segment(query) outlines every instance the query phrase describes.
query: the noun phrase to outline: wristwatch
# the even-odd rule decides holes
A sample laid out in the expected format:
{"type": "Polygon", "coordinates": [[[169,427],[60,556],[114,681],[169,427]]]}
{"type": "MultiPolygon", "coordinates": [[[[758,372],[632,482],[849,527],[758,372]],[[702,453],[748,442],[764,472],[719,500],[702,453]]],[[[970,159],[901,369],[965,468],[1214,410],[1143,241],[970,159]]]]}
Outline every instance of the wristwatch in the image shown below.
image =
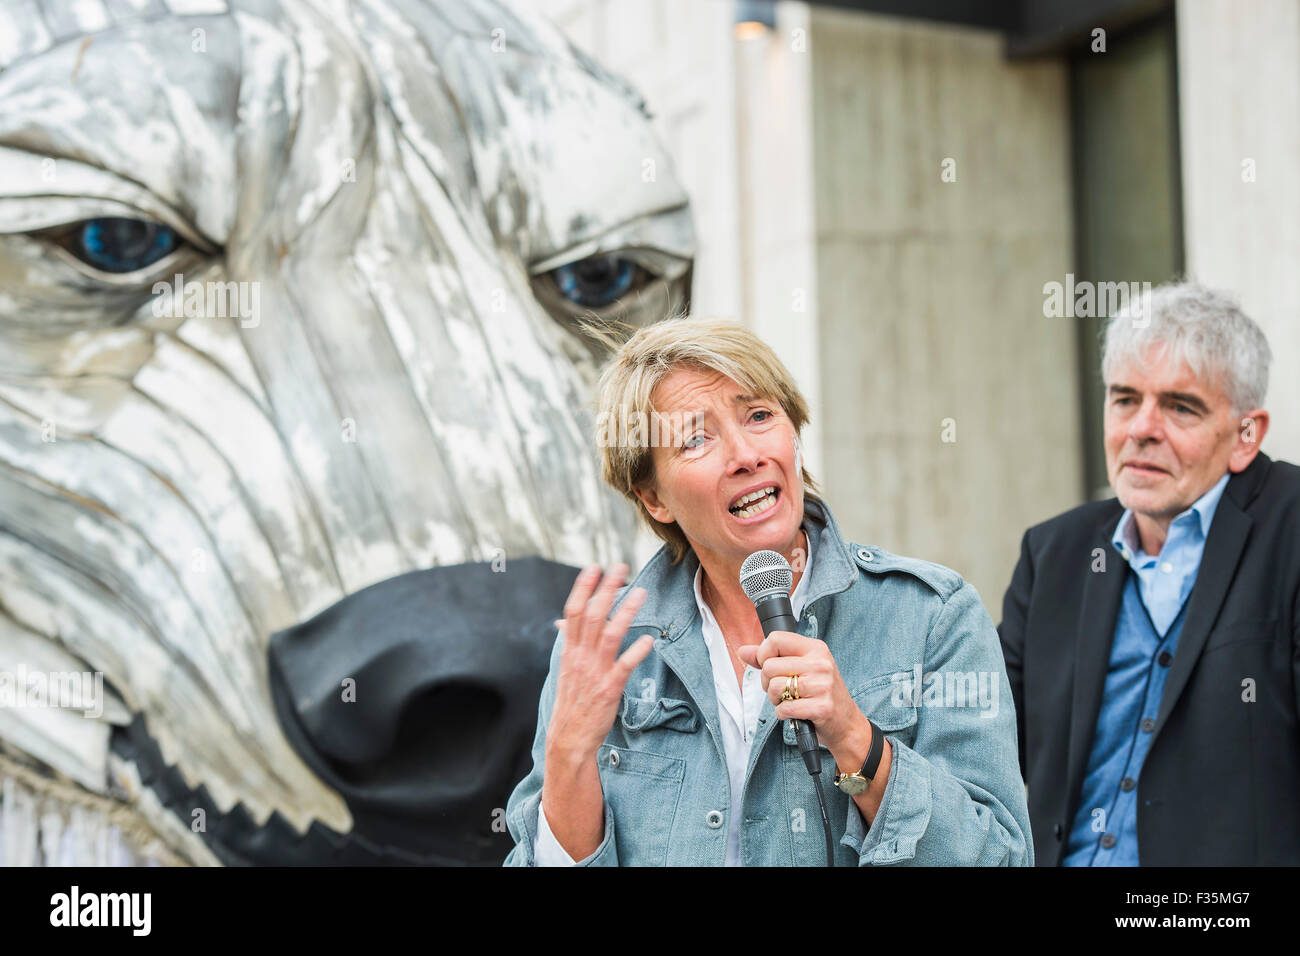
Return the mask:
{"type": "Polygon", "coordinates": [[[873,721],[868,720],[872,733],[869,752],[861,770],[846,774],[840,772],[837,764],[833,784],[847,795],[854,796],[860,794],[867,790],[874,777],[883,754],[883,734],[873,721]]]}

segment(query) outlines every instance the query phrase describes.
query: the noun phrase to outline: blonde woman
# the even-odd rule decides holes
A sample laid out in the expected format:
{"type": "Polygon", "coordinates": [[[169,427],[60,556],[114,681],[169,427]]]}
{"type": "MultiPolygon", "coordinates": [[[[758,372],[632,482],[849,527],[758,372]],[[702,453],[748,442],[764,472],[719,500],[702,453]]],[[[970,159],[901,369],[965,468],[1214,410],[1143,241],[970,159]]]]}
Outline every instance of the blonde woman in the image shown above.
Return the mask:
{"type": "Polygon", "coordinates": [[[639,330],[619,348],[600,380],[598,418],[604,479],[629,498],[664,545],[626,587],[627,565],[583,570],[568,598],[541,699],[531,772],[515,788],[506,811],[515,844],[506,865],[805,865],[940,864],[1033,865],[1029,824],[1018,764],[1015,714],[996,632],[974,589],[945,567],[846,542],[801,458],[800,435],[809,418],[806,403],[788,372],[764,342],[738,324],[708,319],[676,319],[639,330]],[[738,584],[741,564],[753,552],[779,551],[794,569],[791,602],[798,630],[763,634],[754,606],[738,584]],[[829,862],[818,797],[792,733],[791,718],[812,722],[819,742],[833,858],[829,862]]]}

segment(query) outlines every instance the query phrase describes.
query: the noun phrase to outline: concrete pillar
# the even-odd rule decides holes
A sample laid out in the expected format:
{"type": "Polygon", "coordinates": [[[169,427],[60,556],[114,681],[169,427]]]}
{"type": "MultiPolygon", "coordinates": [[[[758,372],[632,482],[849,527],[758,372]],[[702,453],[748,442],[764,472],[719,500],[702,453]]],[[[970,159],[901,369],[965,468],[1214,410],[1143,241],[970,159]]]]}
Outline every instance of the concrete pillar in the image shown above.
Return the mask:
{"type": "Polygon", "coordinates": [[[820,368],[821,328],[818,294],[815,158],[812,139],[813,115],[810,9],[803,3],[778,4],[776,29],[767,34],[736,41],[736,137],[743,313],[743,321],[775,350],[801,387],[809,404],[811,421],[803,436],[805,462],[811,473],[820,480],[826,473],[824,382],[820,368]]]}
{"type": "Polygon", "coordinates": [[[1225,0],[1180,0],[1176,8],[1186,257],[1188,273],[1208,285],[1225,287],[1237,293],[1247,314],[1256,320],[1267,334],[1274,356],[1267,404],[1273,419],[1261,449],[1271,456],[1300,462],[1300,380],[1293,369],[1300,350],[1300,145],[1300,3],[1295,0],[1255,0],[1247,4],[1225,0]]]}
{"type": "Polygon", "coordinates": [[[996,622],[1024,529],[1083,501],[1075,332],[1069,319],[1044,318],[1042,285],[1070,272],[1072,235],[1067,74],[1061,61],[1008,62],[998,33],[816,7],[811,12],[813,183],[816,193],[816,253],[820,399],[828,493],[847,535],[951,566],[975,585],[996,622]]]}

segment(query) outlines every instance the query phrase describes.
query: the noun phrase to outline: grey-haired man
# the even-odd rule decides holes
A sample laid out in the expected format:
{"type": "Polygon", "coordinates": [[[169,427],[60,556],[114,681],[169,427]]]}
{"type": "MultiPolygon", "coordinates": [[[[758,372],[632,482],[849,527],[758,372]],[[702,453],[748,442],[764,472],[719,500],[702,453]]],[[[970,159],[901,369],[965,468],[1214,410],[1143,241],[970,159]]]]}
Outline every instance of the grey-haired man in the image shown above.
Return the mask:
{"type": "Polygon", "coordinates": [[[1300,468],[1265,456],[1258,448],[1270,424],[1264,405],[1271,352],[1263,334],[1228,295],[1187,284],[1159,287],[1145,303],[1110,320],[1103,362],[1106,461],[1116,498],[1084,505],[1028,530],[1004,604],[1000,634],[1017,712],[1021,760],[1038,865],[1300,864],[1300,468]]]}

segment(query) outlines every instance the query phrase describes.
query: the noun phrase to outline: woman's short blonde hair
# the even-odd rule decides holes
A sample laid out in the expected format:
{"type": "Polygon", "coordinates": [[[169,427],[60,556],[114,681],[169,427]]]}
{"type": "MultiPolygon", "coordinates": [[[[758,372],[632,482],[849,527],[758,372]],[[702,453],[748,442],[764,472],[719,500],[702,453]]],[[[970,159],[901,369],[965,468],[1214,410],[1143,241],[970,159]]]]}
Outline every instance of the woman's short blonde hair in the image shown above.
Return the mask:
{"type": "MultiPolygon", "coordinates": [[[[674,565],[680,562],[691,546],[676,522],[665,524],[653,519],[633,489],[654,486],[653,440],[627,440],[627,422],[653,422],[658,410],[653,407],[652,397],[657,385],[680,367],[721,373],[751,394],[778,402],[799,437],[809,417],[807,404],[791,375],[768,345],[750,330],[732,321],[704,317],[694,318],[674,317],[634,331],[632,326],[584,323],[585,332],[615,351],[601,375],[597,391],[596,440],[601,455],[603,480],[633,502],[649,528],[668,545],[674,565]],[[616,329],[632,333],[624,342],[616,329]]],[[[805,495],[820,500],[821,490],[805,467],[800,466],[805,495]]]]}

